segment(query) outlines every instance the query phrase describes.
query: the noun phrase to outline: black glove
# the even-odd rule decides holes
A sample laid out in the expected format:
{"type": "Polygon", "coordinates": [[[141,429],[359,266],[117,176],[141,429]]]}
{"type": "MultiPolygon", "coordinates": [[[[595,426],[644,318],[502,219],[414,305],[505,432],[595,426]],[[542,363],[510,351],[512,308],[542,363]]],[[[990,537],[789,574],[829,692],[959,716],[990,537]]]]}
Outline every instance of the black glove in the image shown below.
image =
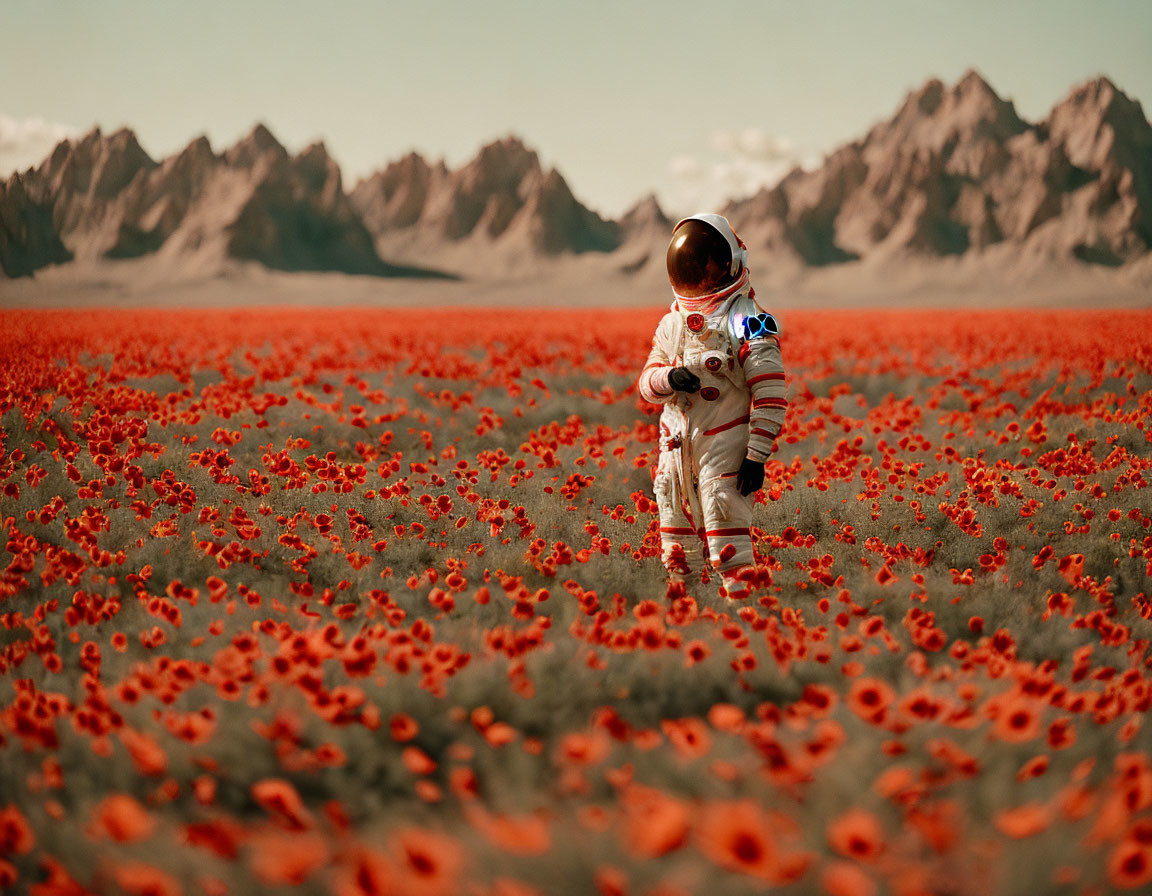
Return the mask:
{"type": "Polygon", "coordinates": [[[683,367],[674,367],[669,376],[669,380],[670,384],[674,390],[693,393],[699,390],[701,385],[700,380],[695,374],[683,367]]]}
{"type": "Polygon", "coordinates": [[[762,487],[765,474],[765,467],[763,463],[745,457],[737,474],[737,483],[738,489],[742,495],[748,495],[757,491],[762,487]]]}

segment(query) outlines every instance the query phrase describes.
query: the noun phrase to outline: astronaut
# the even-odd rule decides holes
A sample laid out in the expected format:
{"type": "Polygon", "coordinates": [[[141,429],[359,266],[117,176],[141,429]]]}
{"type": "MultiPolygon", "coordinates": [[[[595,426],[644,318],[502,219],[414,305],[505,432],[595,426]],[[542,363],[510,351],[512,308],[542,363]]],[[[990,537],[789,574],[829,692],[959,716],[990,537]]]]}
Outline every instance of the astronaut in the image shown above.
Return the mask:
{"type": "Polygon", "coordinates": [[[645,400],[663,405],[659,421],[660,453],[653,488],[659,508],[663,563],[671,581],[691,585],[708,580],[707,565],[722,575],[722,594],[734,599],[749,595],[748,572],[754,562],[750,530],[754,493],[763,486],[765,464],[783,424],[787,402],[777,323],[756,303],[747,265],[747,249],[723,215],[698,213],[676,223],[667,252],[667,268],[675,299],[657,327],[648,359],[638,379],[638,391],[645,400]]]}

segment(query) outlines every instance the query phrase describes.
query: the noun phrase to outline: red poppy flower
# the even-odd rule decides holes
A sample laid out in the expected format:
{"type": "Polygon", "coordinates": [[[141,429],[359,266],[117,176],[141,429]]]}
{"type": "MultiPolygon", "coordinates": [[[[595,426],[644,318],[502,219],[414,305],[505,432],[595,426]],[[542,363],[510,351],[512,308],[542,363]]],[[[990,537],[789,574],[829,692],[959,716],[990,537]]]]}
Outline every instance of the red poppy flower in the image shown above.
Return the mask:
{"type": "Polygon", "coordinates": [[[688,803],[659,789],[631,783],[624,787],[619,800],[623,811],[621,820],[626,846],[632,853],[644,858],[653,858],[667,854],[683,845],[689,832],[692,809],[688,803]]]}
{"type": "Polygon", "coordinates": [[[295,787],[289,781],[279,778],[267,778],[256,782],[250,789],[253,797],[259,805],[288,827],[294,829],[302,829],[311,825],[312,819],[295,787]]]}
{"type": "Polygon", "coordinates": [[[524,814],[520,815],[494,814],[474,804],[466,804],[465,816],[474,828],[493,845],[508,852],[521,855],[537,855],[548,851],[551,845],[551,834],[549,825],[543,814],[524,814]]]}
{"type": "Polygon", "coordinates": [[[105,836],[120,842],[129,842],[148,838],[156,828],[156,818],[129,794],[113,794],[103,799],[94,809],[90,829],[94,835],[105,836]]]}
{"type": "Polygon", "coordinates": [[[1116,846],[1109,855],[1107,869],[1109,881],[1116,887],[1126,890],[1135,890],[1139,888],[1145,888],[1152,883],[1152,848],[1148,844],[1126,839],[1116,846]]]}
{"type": "Polygon", "coordinates": [[[183,889],[175,877],[152,865],[128,860],[115,865],[112,870],[112,875],[119,887],[129,896],[183,896],[183,889]]]}
{"type": "Polygon", "coordinates": [[[317,833],[308,831],[291,832],[282,830],[266,830],[247,836],[246,843],[250,851],[249,864],[255,877],[263,883],[272,886],[301,884],[329,862],[330,852],[326,839],[317,833]]]}
{"type": "Polygon", "coordinates": [[[878,884],[857,865],[839,861],[831,863],[821,872],[820,880],[824,893],[828,896],[874,896],[878,890],[878,884]]]}
{"type": "Polygon", "coordinates": [[[855,679],[850,687],[846,700],[848,707],[856,714],[867,720],[875,720],[879,718],[895,698],[895,692],[887,683],[879,679],[870,677],[860,677],[855,679]]]}
{"type": "Polygon", "coordinates": [[[706,754],[711,747],[711,737],[706,727],[702,721],[693,717],[688,717],[681,719],[672,720],[666,719],[661,722],[661,728],[680,756],[687,760],[696,759],[706,754]]]}
{"type": "Polygon", "coordinates": [[[1008,837],[1019,839],[1034,836],[1046,830],[1052,822],[1052,811],[1044,804],[1029,804],[998,811],[993,818],[993,822],[997,828],[1008,837]]]}
{"type": "Polygon", "coordinates": [[[401,756],[404,765],[413,775],[427,775],[433,773],[439,764],[418,747],[410,745],[403,749],[401,756]]]}
{"type": "Polygon", "coordinates": [[[396,713],[391,716],[389,724],[392,738],[398,742],[407,742],[416,737],[419,731],[418,722],[406,713],[396,713]]]}
{"type": "Polygon", "coordinates": [[[995,723],[995,732],[1000,739],[1013,743],[1022,743],[1038,737],[1041,730],[1040,714],[1035,700],[1022,696],[1005,697],[1000,703],[995,723]]]}
{"type": "Polygon", "coordinates": [[[35,844],[36,840],[31,828],[18,807],[9,805],[0,809],[0,855],[22,855],[31,851],[35,844]]]}
{"type": "Polygon", "coordinates": [[[885,841],[883,829],[878,818],[872,813],[860,808],[853,808],[843,813],[828,823],[827,830],[828,840],[833,849],[846,857],[865,862],[872,862],[884,851],[885,841]]]}
{"type": "Polygon", "coordinates": [[[140,773],[145,775],[156,776],[164,774],[167,767],[167,756],[165,752],[151,735],[129,728],[124,728],[119,733],[120,738],[140,773]]]}
{"type": "Polygon", "coordinates": [[[779,828],[759,805],[750,800],[707,802],[698,814],[695,829],[695,840],[702,854],[721,867],[775,883],[784,883],[795,879],[803,874],[809,859],[806,854],[783,850],[773,834],[779,828]]]}

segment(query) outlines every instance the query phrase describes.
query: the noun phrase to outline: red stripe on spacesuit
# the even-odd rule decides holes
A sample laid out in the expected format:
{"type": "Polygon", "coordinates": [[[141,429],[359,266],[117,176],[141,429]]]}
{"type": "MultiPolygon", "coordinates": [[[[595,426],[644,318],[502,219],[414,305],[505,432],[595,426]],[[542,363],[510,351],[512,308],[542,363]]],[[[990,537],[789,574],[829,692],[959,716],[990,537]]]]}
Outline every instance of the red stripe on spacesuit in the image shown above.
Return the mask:
{"type": "Polygon", "coordinates": [[[705,530],[708,537],[717,536],[750,535],[750,527],[742,528],[726,528],[705,530]]]}
{"type": "Polygon", "coordinates": [[[750,387],[762,381],[769,380],[784,380],[786,375],[782,372],[776,372],[772,373],[767,373],[758,375],[751,378],[746,381],[746,385],[750,387]]]}
{"type": "Polygon", "coordinates": [[[749,422],[750,416],[746,415],[718,426],[704,431],[704,435],[709,436],[714,435],[727,430],[741,424],[749,422]]]}
{"type": "Polygon", "coordinates": [[[691,528],[679,527],[666,527],[662,526],[660,529],[660,533],[683,535],[692,535],[696,534],[696,530],[691,528]]]}
{"type": "Polygon", "coordinates": [[[752,428],[750,435],[759,435],[774,439],[779,435],[779,432],[773,432],[759,428],[752,428]]]}
{"type": "Polygon", "coordinates": [[[774,398],[769,397],[765,398],[754,399],[752,407],[758,409],[767,407],[786,408],[788,405],[788,400],[781,398],[774,398]]]}

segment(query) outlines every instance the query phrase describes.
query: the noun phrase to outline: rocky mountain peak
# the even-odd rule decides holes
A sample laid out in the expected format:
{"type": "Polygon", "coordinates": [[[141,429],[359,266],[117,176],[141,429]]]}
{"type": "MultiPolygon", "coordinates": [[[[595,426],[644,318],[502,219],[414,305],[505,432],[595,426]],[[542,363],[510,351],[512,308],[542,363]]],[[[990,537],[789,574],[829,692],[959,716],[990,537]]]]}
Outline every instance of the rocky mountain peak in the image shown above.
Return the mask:
{"type": "Polygon", "coordinates": [[[292,159],[292,165],[296,173],[306,184],[309,189],[329,193],[335,198],[337,194],[343,196],[341,171],[335,160],[331,157],[323,141],[315,141],[306,147],[292,159]]]}
{"type": "Polygon", "coordinates": [[[1107,78],[1100,76],[1077,87],[1051,110],[1048,121],[1052,141],[1063,145],[1072,164],[1088,170],[1099,170],[1112,161],[1127,167],[1152,169],[1152,129],[1139,102],[1129,97],[1107,78]]]}
{"type": "Polygon", "coordinates": [[[947,89],[943,82],[937,78],[931,78],[916,90],[910,92],[896,115],[897,120],[916,117],[931,116],[938,110],[946,95],[947,89]]]}
{"type": "Polygon", "coordinates": [[[602,219],[577,201],[564,177],[554,167],[544,171],[537,153],[514,134],[484,144],[472,159],[452,171],[442,161],[432,166],[418,153],[409,153],[357,184],[350,198],[382,251],[418,259],[431,248],[459,246],[464,255],[482,246],[518,263],[530,263],[532,259],[569,252],[610,251],[618,245],[619,225],[602,219]]]}
{"type": "Polygon", "coordinates": [[[883,143],[886,151],[898,145],[906,149],[924,149],[936,152],[949,143],[987,139],[1004,140],[1027,129],[1028,125],[1019,117],[1012,102],[1002,99],[975,69],[969,69],[951,88],[935,78],[909,94],[893,119],[874,128],[865,143],[883,143]]]}
{"type": "Polygon", "coordinates": [[[855,259],[961,255],[998,246],[1028,247],[1035,256],[1070,258],[1116,267],[1147,253],[1152,243],[1152,130],[1140,107],[1103,77],[1077,87],[1044,121],[1033,125],[1020,119],[1011,101],[1001,98],[974,68],[949,87],[935,78],[908,94],[893,117],[875,126],[865,137],[828,155],[819,170],[793,172],[772,188],[732,205],[732,221],[759,242],[804,266],[835,264],[855,259]]]}
{"type": "Polygon", "coordinates": [[[968,68],[951,89],[952,93],[957,96],[977,96],[984,97],[989,103],[997,103],[1002,100],[976,68],[968,68]]]}
{"type": "Polygon", "coordinates": [[[413,150],[387,165],[383,171],[378,173],[383,180],[393,183],[413,177],[417,178],[425,176],[432,168],[421,154],[413,150]]]}
{"type": "Polygon", "coordinates": [[[262,158],[269,157],[278,160],[288,159],[288,152],[263,123],[258,123],[251,132],[227,149],[224,154],[225,161],[234,167],[251,168],[262,158]]]}
{"type": "Polygon", "coordinates": [[[531,170],[538,170],[540,165],[537,153],[531,149],[518,137],[513,134],[482,145],[472,165],[487,170],[515,171],[525,173],[531,170]]]}
{"type": "Polygon", "coordinates": [[[410,151],[403,156],[358,182],[349,197],[371,232],[378,234],[399,228],[409,228],[416,224],[423,213],[433,184],[443,181],[448,173],[442,160],[434,168],[418,152],[410,151]]]}
{"type": "Polygon", "coordinates": [[[518,137],[509,136],[482,146],[474,159],[453,174],[460,188],[467,193],[516,193],[526,177],[542,174],[538,154],[526,146],[518,137]]]}
{"type": "Polygon", "coordinates": [[[215,158],[215,154],[212,149],[211,144],[207,136],[202,134],[193,139],[189,143],[176,157],[194,161],[209,161],[215,158]]]}
{"type": "Polygon", "coordinates": [[[625,212],[620,221],[621,228],[627,235],[639,232],[657,232],[664,233],[670,231],[673,222],[665,213],[661,207],[654,193],[649,193],[638,201],[625,212]]]}
{"type": "Polygon", "coordinates": [[[98,126],[79,138],[61,141],[36,171],[41,189],[51,196],[56,196],[65,191],[98,199],[108,199],[126,187],[140,171],[155,168],[157,164],[141,147],[134,132],[127,128],[121,128],[106,137],[98,126]]]}

